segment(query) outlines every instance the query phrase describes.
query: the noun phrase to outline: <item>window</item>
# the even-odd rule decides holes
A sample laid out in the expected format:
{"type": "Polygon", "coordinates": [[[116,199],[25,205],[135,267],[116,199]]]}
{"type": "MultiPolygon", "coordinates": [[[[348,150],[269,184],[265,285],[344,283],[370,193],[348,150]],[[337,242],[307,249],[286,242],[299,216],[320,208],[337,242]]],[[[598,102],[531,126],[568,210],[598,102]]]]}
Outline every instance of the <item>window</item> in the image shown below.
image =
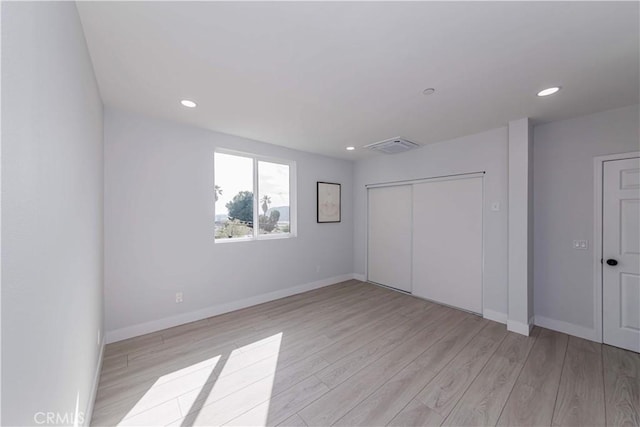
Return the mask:
{"type": "Polygon", "coordinates": [[[224,241],[263,239],[295,236],[295,209],[293,185],[295,181],[295,163],[264,158],[247,154],[216,152],[214,160],[215,241],[224,241]]]}

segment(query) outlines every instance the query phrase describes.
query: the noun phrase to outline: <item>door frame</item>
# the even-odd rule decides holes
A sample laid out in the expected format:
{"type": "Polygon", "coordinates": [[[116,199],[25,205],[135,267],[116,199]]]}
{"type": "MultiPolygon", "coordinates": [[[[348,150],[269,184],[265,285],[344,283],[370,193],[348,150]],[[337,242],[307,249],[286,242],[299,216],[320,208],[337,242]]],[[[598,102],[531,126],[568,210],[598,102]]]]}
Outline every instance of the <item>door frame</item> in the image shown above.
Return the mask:
{"type": "Polygon", "coordinates": [[[603,265],[601,261],[603,258],[603,214],[604,168],[605,162],[612,161],[636,158],[640,157],[640,151],[631,152],[594,157],[594,223],[593,246],[593,264],[594,268],[593,273],[594,285],[593,289],[594,303],[594,328],[595,332],[594,337],[598,342],[603,343],[603,320],[604,316],[603,309],[603,265]]]}

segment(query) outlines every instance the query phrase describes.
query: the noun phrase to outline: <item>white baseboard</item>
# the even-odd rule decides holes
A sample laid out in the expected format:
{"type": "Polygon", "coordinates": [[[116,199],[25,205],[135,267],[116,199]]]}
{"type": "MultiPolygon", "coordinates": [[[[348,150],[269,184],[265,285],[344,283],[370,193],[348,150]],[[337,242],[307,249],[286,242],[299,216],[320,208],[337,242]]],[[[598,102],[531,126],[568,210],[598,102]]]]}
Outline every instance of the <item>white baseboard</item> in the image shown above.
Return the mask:
{"type": "Polygon", "coordinates": [[[94,374],[93,383],[91,391],[84,414],[84,419],[83,426],[89,426],[91,421],[93,409],[97,394],[100,376],[102,368],[105,346],[105,339],[103,339],[101,344],[99,356],[94,374]]]}
{"type": "Polygon", "coordinates": [[[353,279],[361,281],[366,281],[366,278],[364,274],[353,273],[353,279]]]}
{"type": "Polygon", "coordinates": [[[535,325],[581,338],[596,342],[602,342],[595,329],[587,328],[582,326],[537,315],[536,314],[534,321],[535,325]]]}
{"type": "Polygon", "coordinates": [[[495,311],[487,309],[483,309],[483,318],[494,321],[499,323],[506,324],[507,322],[507,314],[505,313],[495,311]]]}
{"type": "Polygon", "coordinates": [[[534,317],[531,317],[528,322],[528,324],[521,322],[513,320],[507,320],[507,330],[513,332],[517,333],[522,335],[529,336],[533,328],[534,324],[534,317]]]}
{"type": "Polygon", "coordinates": [[[203,309],[130,326],[106,332],[106,343],[111,343],[157,331],[180,325],[218,315],[248,307],[282,298],[349,280],[354,279],[354,274],[350,273],[280,290],[271,292],[244,299],[209,307],[203,309]]]}

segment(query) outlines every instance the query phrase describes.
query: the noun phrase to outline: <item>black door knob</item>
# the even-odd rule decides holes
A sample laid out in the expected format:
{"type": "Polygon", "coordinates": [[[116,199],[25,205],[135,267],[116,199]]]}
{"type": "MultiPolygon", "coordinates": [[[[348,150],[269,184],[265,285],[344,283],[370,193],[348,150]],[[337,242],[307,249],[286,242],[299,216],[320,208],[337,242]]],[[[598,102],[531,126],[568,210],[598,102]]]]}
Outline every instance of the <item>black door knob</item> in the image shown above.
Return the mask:
{"type": "Polygon", "coordinates": [[[609,266],[616,266],[618,263],[618,261],[614,259],[607,259],[606,262],[609,266]]]}

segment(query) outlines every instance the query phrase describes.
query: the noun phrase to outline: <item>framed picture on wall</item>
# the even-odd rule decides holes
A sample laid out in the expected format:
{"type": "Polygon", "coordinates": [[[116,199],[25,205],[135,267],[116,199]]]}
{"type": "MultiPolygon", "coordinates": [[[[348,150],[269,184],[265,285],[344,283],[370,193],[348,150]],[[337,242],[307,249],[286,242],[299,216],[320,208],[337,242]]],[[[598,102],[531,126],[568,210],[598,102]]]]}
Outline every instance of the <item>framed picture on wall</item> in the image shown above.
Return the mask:
{"type": "Polygon", "coordinates": [[[341,222],[341,184],[324,182],[317,182],[317,223],[336,223],[341,222]]]}

